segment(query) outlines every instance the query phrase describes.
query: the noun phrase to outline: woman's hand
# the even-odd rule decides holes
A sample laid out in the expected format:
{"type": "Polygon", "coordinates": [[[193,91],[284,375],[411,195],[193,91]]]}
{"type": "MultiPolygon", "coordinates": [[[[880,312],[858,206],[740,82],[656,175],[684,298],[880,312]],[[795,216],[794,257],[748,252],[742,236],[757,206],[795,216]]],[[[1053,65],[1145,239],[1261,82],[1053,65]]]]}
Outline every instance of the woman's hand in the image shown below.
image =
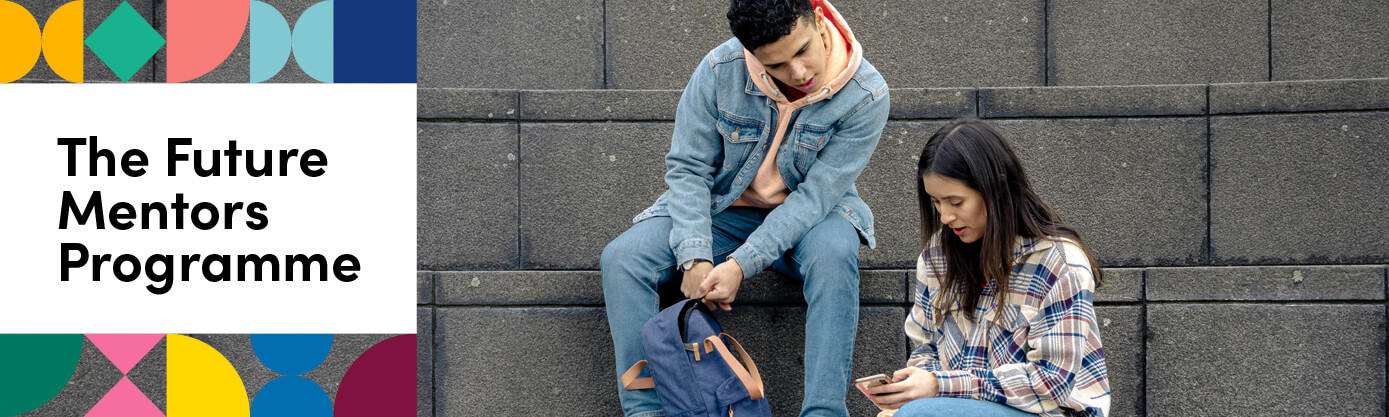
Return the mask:
{"type": "Polygon", "coordinates": [[[935,397],[938,393],[938,382],[936,377],[933,373],[914,367],[908,367],[893,372],[893,383],[868,388],[870,400],[880,408],[885,410],[898,409],[912,400],[935,397]]]}

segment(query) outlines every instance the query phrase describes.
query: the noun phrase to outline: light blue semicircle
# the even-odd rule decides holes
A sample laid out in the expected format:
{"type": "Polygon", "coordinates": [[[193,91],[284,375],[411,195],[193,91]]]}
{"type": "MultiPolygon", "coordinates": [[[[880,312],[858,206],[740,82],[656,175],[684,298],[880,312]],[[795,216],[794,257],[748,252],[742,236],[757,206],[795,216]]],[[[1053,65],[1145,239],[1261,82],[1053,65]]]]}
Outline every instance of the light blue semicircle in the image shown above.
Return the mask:
{"type": "Polygon", "coordinates": [[[252,0],[250,6],[250,83],[258,83],[266,81],[278,74],[283,68],[287,62],[291,52],[291,33],[287,21],[275,7],[260,1],[252,0]]]}
{"type": "Polygon", "coordinates": [[[333,83],[334,36],[333,17],[333,0],[327,0],[310,7],[303,12],[295,24],[292,36],[293,54],[300,68],[308,75],[318,81],[326,83],[333,83]]]}

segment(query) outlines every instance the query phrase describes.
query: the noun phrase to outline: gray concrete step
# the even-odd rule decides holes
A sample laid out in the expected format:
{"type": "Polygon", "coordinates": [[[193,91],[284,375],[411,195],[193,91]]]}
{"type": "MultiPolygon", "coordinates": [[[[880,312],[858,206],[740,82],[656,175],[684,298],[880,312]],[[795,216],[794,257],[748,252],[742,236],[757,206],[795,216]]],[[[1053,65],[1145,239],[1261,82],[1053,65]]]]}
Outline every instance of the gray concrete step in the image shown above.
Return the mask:
{"type": "MultiPolygon", "coordinates": [[[[1280,415],[1304,402],[1287,399],[1299,392],[1321,393],[1306,400],[1355,414],[1382,412],[1383,385],[1386,265],[1106,268],[1107,284],[1096,292],[1097,313],[1109,368],[1113,416],[1196,414],[1280,415]],[[1281,392],[1270,406],[1268,391],[1281,392]],[[1323,397],[1341,398],[1334,404],[1324,403],[1323,397]]],[[[421,371],[420,402],[434,405],[419,415],[514,415],[538,413],[560,400],[576,415],[617,415],[616,379],[596,271],[459,271],[421,274],[421,352],[432,349],[432,372],[421,371]],[[544,383],[514,384],[514,379],[544,383]]],[[[733,311],[719,314],[721,322],[747,346],[764,373],[775,415],[791,415],[799,410],[804,311],[791,279],[764,272],[745,283],[746,301],[733,311]]],[[[903,366],[910,348],[902,330],[913,280],[909,270],[865,270],[860,325],[855,351],[855,375],[890,371],[903,366]]],[[[853,415],[871,415],[872,405],[854,393],[848,402],[853,415]]]]}

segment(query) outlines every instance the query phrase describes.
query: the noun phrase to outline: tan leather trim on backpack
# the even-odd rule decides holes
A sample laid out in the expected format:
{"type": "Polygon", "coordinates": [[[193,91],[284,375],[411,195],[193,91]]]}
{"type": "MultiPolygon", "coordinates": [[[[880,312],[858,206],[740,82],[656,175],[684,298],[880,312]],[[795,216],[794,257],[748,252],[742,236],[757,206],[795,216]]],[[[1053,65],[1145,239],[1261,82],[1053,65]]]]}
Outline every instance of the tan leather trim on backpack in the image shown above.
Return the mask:
{"type": "Polygon", "coordinates": [[[651,377],[641,378],[636,378],[648,362],[645,360],[640,360],[631,367],[621,376],[622,387],[627,390],[633,390],[650,389],[654,388],[654,383],[651,377]]]}
{"type": "Polygon", "coordinates": [[[701,357],[699,348],[699,344],[695,343],[689,343],[684,345],[685,350],[693,352],[694,356],[694,359],[696,362],[701,361],[701,357]]]}
{"type": "Polygon", "coordinates": [[[762,378],[752,358],[733,337],[725,333],[704,338],[705,353],[711,353],[716,349],[730,368],[734,371],[747,390],[752,400],[759,400],[764,398],[762,378]],[[726,337],[743,359],[747,369],[735,359],[722,340],[726,337]]]}

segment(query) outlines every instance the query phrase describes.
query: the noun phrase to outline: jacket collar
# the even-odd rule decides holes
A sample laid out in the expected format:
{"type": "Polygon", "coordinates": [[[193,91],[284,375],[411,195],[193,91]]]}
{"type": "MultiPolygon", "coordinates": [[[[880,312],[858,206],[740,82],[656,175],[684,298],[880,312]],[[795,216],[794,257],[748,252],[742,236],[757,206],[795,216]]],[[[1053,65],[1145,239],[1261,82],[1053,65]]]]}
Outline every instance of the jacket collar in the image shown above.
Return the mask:
{"type": "Polygon", "coordinates": [[[1021,261],[1027,256],[1033,253],[1040,252],[1049,249],[1055,245],[1054,240],[1032,237],[1019,237],[1015,239],[1013,255],[1016,263],[1021,261]]]}
{"type": "MultiPolygon", "coordinates": [[[[1015,239],[1013,255],[1015,265],[1026,262],[1026,258],[1030,255],[1052,249],[1057,243],[1057,238],[1068,243],[1070,239],[1060,238],[1019,237],[1015,239]]],[[[984,287],[981,291],[981,297],[994,295],[997,287],[990,281],[986,281],[984,287]]],[[[955,300],[950,306],[936,306],[945,310],[961,310],[959,300],[955,300]]],[[[985,319],[992,320],[994,313],[993,309],[989,309],[984,314],[985,319]]],[[[932,239],[931,246],[940,245],[940,233],[932,239]]],[[[938,321],[942,318],[938,317],[938,321]]]]}

